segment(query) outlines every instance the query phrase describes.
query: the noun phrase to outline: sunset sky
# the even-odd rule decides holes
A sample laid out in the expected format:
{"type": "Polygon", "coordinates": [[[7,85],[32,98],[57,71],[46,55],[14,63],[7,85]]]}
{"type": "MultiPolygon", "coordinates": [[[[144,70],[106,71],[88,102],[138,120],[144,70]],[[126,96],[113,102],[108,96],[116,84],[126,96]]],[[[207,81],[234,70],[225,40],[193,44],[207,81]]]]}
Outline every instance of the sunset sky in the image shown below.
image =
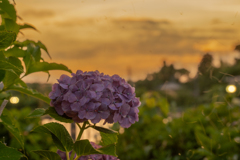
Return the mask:
{"type": "MultiPolygon", "coordinates": [[[[53,59],[51,60],[44,54],[45,61],[62,63],[68,66],[74,72],[79,69],[85,71],[98,70],[110,75],[117,74],[127,79],[129,78],[128,70],[131,70],[130,78],[133,80],[144,79],[147,74],[159,70],[162,65],[164,60],[169,64],[173,63],[176,68],[185,68],[191,71],[191,77],[196,73],[197,66],[200,61],[203,54],[210,52],[215,58],[214,64],[218,65],[220,58],[228,62],[232,62],[234,57],[239,56],[240,54],[234,50],[235,46],[240,43],[240,0],[30,0],[15,0],[18,15],[24,20],[19,23],[26,22],[35,26],[40,31],[25,30],[24,35],[19,36],[19,40],[29,39],[40,40],[46,45],[53,59]]],[[[47,75],[43,73],[41,74],[33,74],[24,80],[30,82],[46,82],[47,75]]],[[[51,74],[50,82],[55,82],[59,75],[67,72],[57,71],[52,71],[51,74]]]]}

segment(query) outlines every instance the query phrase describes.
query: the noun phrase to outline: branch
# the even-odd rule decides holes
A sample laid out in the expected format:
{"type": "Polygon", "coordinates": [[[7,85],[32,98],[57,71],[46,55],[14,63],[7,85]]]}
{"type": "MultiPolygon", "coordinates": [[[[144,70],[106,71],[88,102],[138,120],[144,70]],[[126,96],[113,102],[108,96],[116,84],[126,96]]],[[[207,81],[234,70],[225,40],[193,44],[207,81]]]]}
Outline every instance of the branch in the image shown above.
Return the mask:
{"type": "Polygon", "coordinates": [[[4,100],[2,103],[2,104],[0,108],[0,117],[4,109],[8,102],[8,100],[4,100]]]}

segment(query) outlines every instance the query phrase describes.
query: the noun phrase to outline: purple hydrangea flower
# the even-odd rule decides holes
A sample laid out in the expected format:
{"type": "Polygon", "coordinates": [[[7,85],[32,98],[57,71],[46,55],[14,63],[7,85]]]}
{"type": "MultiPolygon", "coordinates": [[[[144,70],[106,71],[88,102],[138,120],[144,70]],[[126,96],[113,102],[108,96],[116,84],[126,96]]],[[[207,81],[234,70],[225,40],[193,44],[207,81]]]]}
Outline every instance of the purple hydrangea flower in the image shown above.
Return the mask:
{"type": "Polygon", "coordinates": [[[52,90],[49,94],[51,101],[50,105],[54,107],[59,115],[63,115],[67,116],[73,120],[78,123],[90,120],[94,124],[99,122],[101,119],[105,120],[104,124],[105,123],[109,123],[118,122],[122,127],[127,128],[129,127],[138,120],[138,108],[141,104],[140,99],[136,97],[135,92],[135,88],[128,84],[124,79],[117,75],[110,76],[102,74],[97,71],[91,72],[83,72],[79,69],[76,73],[72,73],[72,78],[66,75],[62,75],[58,81],[60,83],[56,83],[52,86],[52,90]]]}
{"type": "MultiPolygon", "coordinates": [[[[116,157],[108,155],[97,154],[93,154],[91,155],[86,156],[82,156],[77,160],[120,160],[116,157]]],[[[67,160],[66,154],[67,153],[59,150],[58,149],[57,153],[61,158],[63,160],[67,160]]],[[[103,146],[98,145],[93,142],[90,142],[93,148],[98,149],[102,147],[103,146]]],[[[69,157],[71,156],[72,152],[73,151],[69,152],[69,157]]],[[[76,155],[76,153],[74,156],[75,159],[76,155]]]]}

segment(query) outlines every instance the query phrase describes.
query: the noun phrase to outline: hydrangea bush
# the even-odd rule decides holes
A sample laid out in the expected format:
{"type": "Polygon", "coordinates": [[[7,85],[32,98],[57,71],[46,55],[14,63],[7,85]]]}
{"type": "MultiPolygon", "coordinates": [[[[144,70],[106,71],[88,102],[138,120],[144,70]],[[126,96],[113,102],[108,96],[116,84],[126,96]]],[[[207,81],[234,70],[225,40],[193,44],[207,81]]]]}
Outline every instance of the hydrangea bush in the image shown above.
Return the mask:
{"type": "Polygon", "coordinates": [[[82,160],[86,159],[103,160],[117,160],[116,147],[118,132],[97,125],[102,119],[106,123],[119,123],[122,127],[127,128],[138,121],[138,115],[140,103],[139,99],[135,97],[135,91],[133,87],[129,85],[126,81],[117,75],[109,76],[97,71],[91,72],[83,72],[78,70],[75,74],[63,64],[51,63],[46,62],[42,57],[42,51],[45,51],[51,59],[46,46],[40,41],[36,42],[31,40],[20,41],[16,40],[19,33],[22,33],[22,29],[30,29],[37,30],[34,26],[25,23],[21,24],[17,23],[18,16],[15,9],[15,2],[11,3],[7,0],[0,0],[0,13],[1,17],[0,34],[0,121],[16,140],[18,147],[13,148],[8,146],[4,142],[0,142],[0,159],[15,160],[31,159],[29,152],[37,154],[49,160],[82,160]],[[55,152],[44,150],[37,150],[33,151],[26,147],[24,143],[24,136],[19,128],[18,122],[5,107],[11,95],[8,90],[14,90],[39,99],[50,105],[48,109],[39,108],[35,109],[27,118],[33,118],[40,117],[47,114],[53,118],[61,122],[77,124],[80,129],[77,139],[73,139],[64,126],[59,123],[49,123],[35,127],[32,131],[52,136],[53,141],[59,151],[55,152]],[[36,72],[46,72],[50,77],[49,70],[60,70],[68,72],[72,74],[72,76],[63,75],[59,78],[57,83],[52,86],[52,90],[48,97],[28,87],[22,78],[36,72]],[[81,139],[83,132],[90,127],[100,132],[101,138],[100,146],[86,139],[81,139]]]}
{"type": "MultiPolygon", "coordinates": [[[[139,100],[135,95],[135,88],[128,84],[124,79],[117,75],[110,76],[104,74],[97,71],[91,72],[84,72],[79,69],[76,73],[72,73],[72,77],[66,76],[68,75],[63,75],[58,79],[58,83],[56,83],[52,86],[52,90],[49,94],[51,101],[51,106],[53,106],[54,110],[58,115],[60,117],[72,120],[80,126],[80,132],[77,139],[79,141],[84,130],[90,127],[94,128],[101,132],[106,133],[116,133],[108,129],[95,126],[102,120],[104,120],[104,124],[118,122],[124,129],[129,127],[138,120],[138,108],[141,104],[139,100]],[[78,124],[83,122],[82,127],[78,124]]],[[[97,154],[83,155],[77,156],[74,151],[67,152],[59,150],[57,153],[60,155],[63,160],[68,158],[72,156],[76,160],[94,159],[99,160],[116,160],[118,158],[110,155],[115,155],[115,153],[108,155],[103,152],[98,152],[103,154],[97,154]]],[[[91,144],[90,149],[92,146],[95,150],[103,147],[92,142],[88,142],[91,144]]],[[[113,144],[117,143],[115,141],[113,144]]],[[[113,147],[115,148],[115,144],[113,147]]]]}

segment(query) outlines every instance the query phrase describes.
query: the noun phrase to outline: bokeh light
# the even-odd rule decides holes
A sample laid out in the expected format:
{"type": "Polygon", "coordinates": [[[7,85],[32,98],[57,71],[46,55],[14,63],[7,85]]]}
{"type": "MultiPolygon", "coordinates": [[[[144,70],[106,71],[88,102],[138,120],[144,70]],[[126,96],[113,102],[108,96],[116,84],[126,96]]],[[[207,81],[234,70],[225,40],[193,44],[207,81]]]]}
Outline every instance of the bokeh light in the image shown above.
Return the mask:
{"type": "Polygon", "coordinates": [[[11,97],[10,99],[10,103],[15,104],[19,103],[19,98],[17,97],[11,97]]]}
{"type": "Polygon", "coordinates": [[[226,91],[229,93],[235,93],[237,89],[235,85],[229,85],[226,87],[226,91]]]}

